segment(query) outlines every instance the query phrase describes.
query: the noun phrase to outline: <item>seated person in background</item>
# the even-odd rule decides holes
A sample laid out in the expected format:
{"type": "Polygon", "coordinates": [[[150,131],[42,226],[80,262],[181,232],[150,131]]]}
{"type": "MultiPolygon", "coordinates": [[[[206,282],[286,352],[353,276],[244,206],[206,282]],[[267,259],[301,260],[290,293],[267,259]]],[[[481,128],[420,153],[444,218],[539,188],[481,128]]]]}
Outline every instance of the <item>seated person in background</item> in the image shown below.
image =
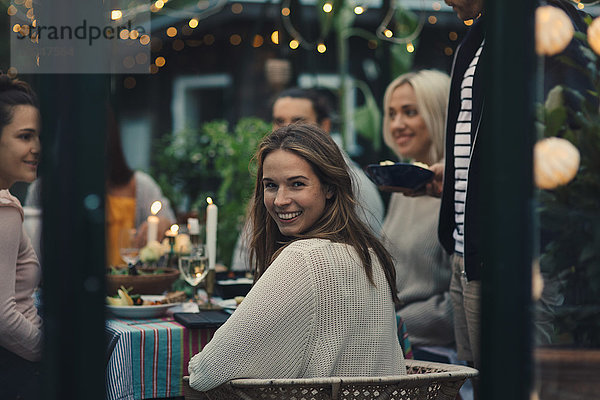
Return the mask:
{"type": "Polygon", "coordinates": [[[396,331],[395,307],[397,303],[395,270],[389,254],[369,228],[360,220],[355,209],[354,188],[344,158],[335,142],[316,125],[294,124],[276,130],[263,140],[257,152],[257,178],[250,216],[251,236],[251,255],[256,272],[255,284],[238,308],[200,353],[196,354],[189,362],[190,384],[196,390],[207,391],[235,378],[303,378],[337,376],[377,376],[405,374],[406,370],[396,331]]]}
{"type": "Polygon", "coordinates": [[[23,227],[24,213],[19,200],[10,194],[9,189],[15,182],[32,182],[36,177],[40,153],[39,125],[39,114],[36,96],[27,84],[0,74],[0,333],[0,391],[2,399],[40,399],[39,386],[39,364],[42,354],[42,321],[34,304],[33,294],[41,279],[41,271],[37,256],[23,227]]]}
{"type": "MultiPolygon", "coordinates": [[[[330,133],[331,128],[330,107],[324,96],[314,90],[298,88],[291,88],[283,91],[279,94],[272,106],[272,121],[274,129],[294,123],[304,123],[317,124],[325,133],[330,133]]],[[[370,227],[375,234],[379,235],[385,210],[384,205],[376,186],[367,176],[359,165],[352,161],[346,152],[339,148],[348,167],[354,187],[354,191],[359,208],[357,212],[362,221],[370,227]]],[[[247,225],[239,237],[234,252],[231,268],[235,270],[249,271],[250,267],[247,240],[249,229],[247,225]]]]}
{"type": "MultiPolygon", "coordinates": [[[[452,307],[449,290],[451,274],[450,258],[438,241],[437,230],[440,199],[428,196],[408,197],[401,193],[392,193],[383,228],[382,241],[393,258],[396,271],[398,296],[402,303],[398,313],[404,321],[412,344],[415,359],[443,362],[455,361],[452,307]]],[[[390,83],[384,96],[384,108],[383,137],[386,144],[401,160],[409,160],[431,165],[443,159],[444,143],[444,128],[450,80],[448,75],[434,70],[423,70],[402,75],[390,83]]]]}
{"type": "MultiPolygon", "coordinates": [[[[157,200],[163,204],[157,215],[159,219],[157,240],[161,241],[166,231],[175,221],[175,216],[168,201],[155,181],[146,173],[139,171],[132,171],[127,163],[123,152],[119,128],[113,112],[110,108],[107,114],[107,128],[106,149],[107,153],[106,172],[106,217],[107,265],[120,265],[124,264],[119,251],[119,235],[124,228],[137,228],[138,243],[142,246],[146,244],[147,234],[147,218],[151,213],[150,209],[153,202],[157,200]]],[[[40,191],[41,184],[39,180],[29,187],[25,205],[40,208],[41,204],[40,191]]]]}

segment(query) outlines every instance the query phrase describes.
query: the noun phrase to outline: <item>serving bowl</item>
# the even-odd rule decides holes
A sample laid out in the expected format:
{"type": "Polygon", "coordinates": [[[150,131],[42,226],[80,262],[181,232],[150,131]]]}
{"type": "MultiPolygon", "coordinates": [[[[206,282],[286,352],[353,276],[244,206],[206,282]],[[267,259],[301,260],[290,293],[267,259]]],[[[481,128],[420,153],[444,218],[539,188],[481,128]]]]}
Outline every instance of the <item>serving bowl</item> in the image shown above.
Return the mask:
{"type": "Polygon", "coordinates": [[[157,294],[161,294],[166,291],[170,290],[171,286],[180,274],[179,270],[168,268],[156,268],[142,267],[138,268],[138,275],[118,274],[106,274],[106,285],[107,295],[111,296],[116,294],[118,289],[122,286],[126,288],[132,288],[130,293],[149,295],[157,294]]]}
{"type": "Polygon", "coordinates": [[[423,168],[413,164],[407,163],[396,163],[392,165],[385,165],[371,164],[367,166],[366,171],[371,180],[379,187],[392,187],[416,190],[420,188],[433,179],[434,174],[431,170],[423,168]]]}

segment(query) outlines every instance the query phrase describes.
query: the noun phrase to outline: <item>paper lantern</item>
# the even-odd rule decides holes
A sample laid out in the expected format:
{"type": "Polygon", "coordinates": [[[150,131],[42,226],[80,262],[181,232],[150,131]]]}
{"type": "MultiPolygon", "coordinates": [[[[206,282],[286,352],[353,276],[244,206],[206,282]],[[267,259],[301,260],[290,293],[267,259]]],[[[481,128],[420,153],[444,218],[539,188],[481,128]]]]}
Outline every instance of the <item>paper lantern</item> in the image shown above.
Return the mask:
{"type": "Polygon", "coordinates": [[[593,20],[589,26],[587,32],[588,38],[588,42],[593,51],[597,54],[600,54],[600,17],[593,20]]]}
{"type": "Polygon", "coordinates": [[[542,189],[553,189],[559,186],[564,185],[571,181],[577,173],[580,161],[580,155],[578,149],[567,140],[561,138],[554,137],[541,140],[536,143],[534,149],[534,177],[536,186],[542,189]]]}
{"type": "Polygon", "coordinates": [[[532,282],[532,297],[533,301],[537,301],[541,298],[544,286],[544,282],[540,270],[539,259],[536,259],[532,264],[532,274],[531,278],[532,282]]]}
{"type": "Polygon", "coordinates": [[[537,8],[535,18],[536,52],[540,55],[546,55],[551,56],[560,53],[566,48],[573,38],[574,30],[573,24],[565,12],[558,8],[551,6],[542,6],[537,8]]]}

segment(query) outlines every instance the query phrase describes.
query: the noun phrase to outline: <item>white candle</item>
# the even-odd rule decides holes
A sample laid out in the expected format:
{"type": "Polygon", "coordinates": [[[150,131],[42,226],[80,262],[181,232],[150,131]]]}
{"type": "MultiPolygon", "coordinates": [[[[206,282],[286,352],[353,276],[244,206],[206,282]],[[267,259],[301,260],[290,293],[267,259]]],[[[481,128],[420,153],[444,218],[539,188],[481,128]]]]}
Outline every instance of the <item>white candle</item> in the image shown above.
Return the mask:
{"type": "Polygon", "coordinates": [[[147,232],[147,244],[153,241],[157,240],[158,227],[159,219],[156,215],[160,210],[162,206],[160,201],[154,201],[151,207],[151,213],[153,214],[147,217],[147,223],[148,227],[147,232]]]}
{"type": "Polygon", "coordinates": [[[208,205],[206,211],[206,244],[208,255],[208,259],[209,269],[215,269],[216,257],[217,228],[218,214],[218,207],[214,204],[209,196],[207,199],[208,205]]]}

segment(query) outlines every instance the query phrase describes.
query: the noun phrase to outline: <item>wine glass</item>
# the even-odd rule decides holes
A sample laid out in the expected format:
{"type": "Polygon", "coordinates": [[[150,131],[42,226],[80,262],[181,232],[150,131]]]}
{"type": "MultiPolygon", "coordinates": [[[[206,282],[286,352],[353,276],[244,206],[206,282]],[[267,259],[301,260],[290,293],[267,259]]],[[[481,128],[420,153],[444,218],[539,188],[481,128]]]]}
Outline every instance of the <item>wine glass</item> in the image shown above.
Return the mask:
{"type": "Polygon", "coordinates": [[[125,228],[121,230],[119,238],[119,249],[121,257],[128,265],[130,268],[137,263],[139,259],[139,255],[140,247],[137,238],[137,230],[132,228],[125,228]]]}
{"type": "Polygon", "coordinates": [[[199,301],[197,291],[197,286],[205,279],[208,274],[208,258],[205,245],[199,244],[192,248],[190,255],[183,255],[179,257],[178,267],[184,280],[194,288],[194,299],[198,305],[199,301]]]}

